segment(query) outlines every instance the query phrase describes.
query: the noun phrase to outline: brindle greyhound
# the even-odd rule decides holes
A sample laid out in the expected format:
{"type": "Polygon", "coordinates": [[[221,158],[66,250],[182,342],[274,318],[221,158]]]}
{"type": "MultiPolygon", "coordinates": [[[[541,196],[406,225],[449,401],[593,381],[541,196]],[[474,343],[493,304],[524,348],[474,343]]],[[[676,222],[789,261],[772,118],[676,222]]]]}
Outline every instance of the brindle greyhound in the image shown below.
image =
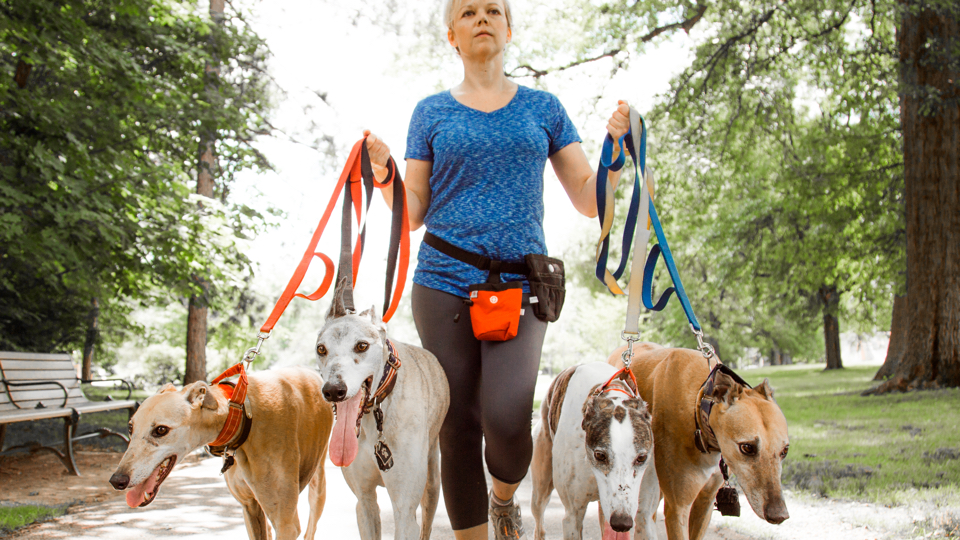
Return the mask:
{"type": "Polygon", "coordinates": [[[638,508],[638,496],[642,483],[656,489],[657,481],[655,473],[651,417],[644,402],[636,396],[632,388],[617,378],[606,389],[602,386],[619,371],[603,362],[570,367],[554,379],[541,406],[541,420],[535,428],[532,473],[534,485],[532,511],[536,524],[534,540],[544,540],[543,513],[555,486],[564,505],[563,536],[564,540],[579,540],[582,536],[582,525],[587,503],[599,500],[604,540],[627,540],[630,529],[635,527],[655,536],[654,516],[659,499],[651,501],[652,507],[638,508]],[[611,516],[608,523],[604,515],[611,516]]]}
{"type": "MultiPolygon", "coordinates": [[[[703,538],[710,520],[716,495],[724,481],[719,466],[721,456],[737,479],[755,513],[770,523],[779,524],[789,517],[781,489],[781,462],[786,457],[789,445],[787,423],[773,396],[773,390],[767,379],[753,389],[745,387],[723,372],[716,372],[711,395],[701,396],[701,387],[716,364],[716,360],[706,361],[699,351],[687,349],[667,349],[655,344],[641,343],[635,345],[631,368],[637,380],[640,394],[652,411],[657,475],[665,506],[664,519],[669,540],[699,540],[703,538]],[[707,432],[707,448],[701,450],[695,440],[698,427],[695,415],[701,400],[712,401],[714,405],[701,432],[707,432]]],[[[643,489],[640,498],[640,506],[649,505],[650,500],[659,500],[660,494],[643,489]]],[[[624,346],[609,356],[608,363],[619,366],[624,346]]]]}

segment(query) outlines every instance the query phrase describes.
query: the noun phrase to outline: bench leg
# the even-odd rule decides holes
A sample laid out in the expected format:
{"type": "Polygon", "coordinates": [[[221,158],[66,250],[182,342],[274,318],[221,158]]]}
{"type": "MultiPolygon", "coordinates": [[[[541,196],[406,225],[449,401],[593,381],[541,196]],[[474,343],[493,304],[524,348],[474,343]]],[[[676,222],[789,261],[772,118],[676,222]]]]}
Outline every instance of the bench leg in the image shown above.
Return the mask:
{"type": "Polygon", "coordinates": [[[79,423],[79,414],[75,409],[70,417],[64,417],[64,439],[65,455],[59,452],[56,452],[67,469],[70,474],[76,476],[81,476],[79,472],[75,461],[73,449],[73,435],[76,428],[79,423]]]}
{"type": "Polygon", "coordinates": [[[0,451],[3,451],[3,445],[6,431],[7,427],[8,424],[0,424],[0,451]]]}

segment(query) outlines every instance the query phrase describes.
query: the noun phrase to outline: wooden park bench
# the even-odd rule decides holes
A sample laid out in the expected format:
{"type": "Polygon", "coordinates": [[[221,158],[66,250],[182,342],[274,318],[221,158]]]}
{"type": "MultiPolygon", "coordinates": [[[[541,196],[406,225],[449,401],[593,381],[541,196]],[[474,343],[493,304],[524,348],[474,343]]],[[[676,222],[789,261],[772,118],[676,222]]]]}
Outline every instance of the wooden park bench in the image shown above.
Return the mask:
{"type": "Polygon", "coordinates": [[[51,354],[0,352],[0,456],[25,448],[33,452],[42,450],[52,452],[58,456],[71,474],[80,476],[74,457],[73,442],[94,437],[118,436],[129,444],[129,438],[104,427],[80,436],[76,432],[81,414],[114,410],[127,409],[131,417],[139,405],[137,401],[129,400],[133,387],[131,383],[118,379],[106,379],[124,384],[128,391],[126,400],[91,401],[86,398],[80,384],[95,382],[80,379],[70,354],[51,354]],[[63,452],[53,447],[34,442],[3,449],[3,442],[7,426],[14,423],[46,419],[63,418],[65,423],[64,428],[63,452]]]}

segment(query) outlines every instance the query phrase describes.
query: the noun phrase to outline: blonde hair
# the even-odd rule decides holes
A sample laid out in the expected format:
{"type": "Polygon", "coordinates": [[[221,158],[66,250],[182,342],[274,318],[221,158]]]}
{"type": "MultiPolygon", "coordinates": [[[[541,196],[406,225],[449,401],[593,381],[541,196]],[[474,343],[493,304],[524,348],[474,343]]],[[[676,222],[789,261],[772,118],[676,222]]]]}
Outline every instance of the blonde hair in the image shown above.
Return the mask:
{"type": "MultiPolygon", "coordinates": [[[[446,23],[447,29],[452,29],[453,27],[455,15],[458,10],[464,1],[465,0],[445,0],[444,15],[444,22],[446,23]]],[[[507,22],[508,28],[512,28],[512,18],[509,0],[502,0],[504,5],[504,12],[507,22]]]]}

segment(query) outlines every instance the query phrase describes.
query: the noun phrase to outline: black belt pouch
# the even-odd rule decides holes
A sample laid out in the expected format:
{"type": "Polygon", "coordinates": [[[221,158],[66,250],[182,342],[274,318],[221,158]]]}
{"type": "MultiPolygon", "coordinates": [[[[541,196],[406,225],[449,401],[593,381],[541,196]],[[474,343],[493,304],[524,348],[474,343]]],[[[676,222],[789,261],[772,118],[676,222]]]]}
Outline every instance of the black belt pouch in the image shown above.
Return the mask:
{"type": "Polygon", "coordinates": [[[559,317],[563,305],[565,294],[565,278],[563,261],[543,255],[535,254],[527,254],[525,258],[525,262],[529,269],[528,279],[530,288],[530,303],[536,317],[546,322],[555,322],[559,317]]]}

